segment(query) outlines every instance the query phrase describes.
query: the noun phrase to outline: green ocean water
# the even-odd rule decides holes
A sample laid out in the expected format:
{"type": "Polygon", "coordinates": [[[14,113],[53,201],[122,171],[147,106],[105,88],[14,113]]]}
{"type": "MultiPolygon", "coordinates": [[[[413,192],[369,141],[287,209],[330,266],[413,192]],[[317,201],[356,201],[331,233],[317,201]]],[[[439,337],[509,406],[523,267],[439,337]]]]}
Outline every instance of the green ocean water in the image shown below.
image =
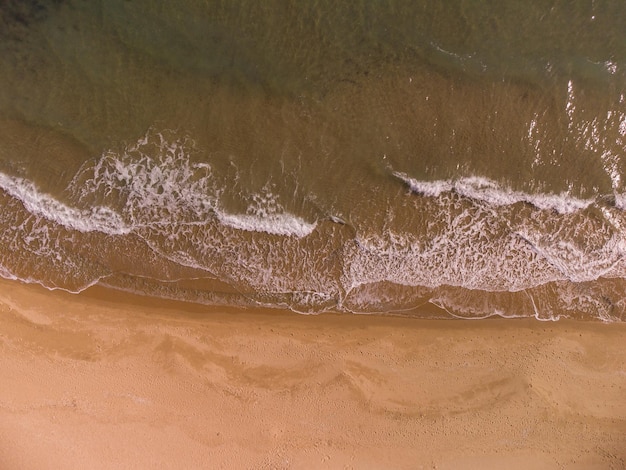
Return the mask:
{"type": "Polygon", "coordinates": [[[434,304],[444,316],[480,318],[494,315],[554,319],[564,316],[612,321],[623,319],[626,266],[624,155],[626,147],[626,14],[618,1],[460,1],[263,2],[241,1],[3,1],[0,10],[0,275],[78,293],[96,283],[122,290],[201,303],[285,307],[298,311],[392,312],[420,316],[434,304]]]}

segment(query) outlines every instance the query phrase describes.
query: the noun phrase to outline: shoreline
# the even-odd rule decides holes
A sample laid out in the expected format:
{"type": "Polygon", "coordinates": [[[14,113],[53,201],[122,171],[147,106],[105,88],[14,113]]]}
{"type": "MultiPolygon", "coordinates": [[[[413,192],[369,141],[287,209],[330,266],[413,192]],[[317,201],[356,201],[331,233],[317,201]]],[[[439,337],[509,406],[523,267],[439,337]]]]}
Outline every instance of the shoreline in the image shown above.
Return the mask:
{"type": "Polygon", "coordinates": [[[427,320],[393,316],[332,314],[302,315],[270,309],[246,310],[198,306],[125,294],[99,288],[76,295],[0,279],[0,368],[4,376],[0,394],[0,467],[12,469],[51,468],[381,468],[622,468],[626,463],[626,351],[622,348],[626,324],[575,321],[541,322],[535,319],[427,320]]]}

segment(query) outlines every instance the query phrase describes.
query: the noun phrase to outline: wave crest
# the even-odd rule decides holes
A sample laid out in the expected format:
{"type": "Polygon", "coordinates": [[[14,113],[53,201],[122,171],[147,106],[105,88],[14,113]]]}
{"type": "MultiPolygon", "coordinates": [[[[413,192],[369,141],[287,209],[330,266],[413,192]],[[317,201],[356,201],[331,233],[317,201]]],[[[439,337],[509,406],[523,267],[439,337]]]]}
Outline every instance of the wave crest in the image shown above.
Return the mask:
{"type": "Polygon", "coordinates": [[[405,183],[415,193],[428,197],[438,197],[445,192],[453,192],[473,200],[483,202],[495,207],[507,206],[522,202],[528,203],[542,210],[554,210],[561,214],[571,213],[585,209],[593,203],[594,199],[579,199],[566,193],[558,194],[532,194],[514,190],[498,185],[495,181],[481,177],[466,177],[455,180],[421,181],[411,178],[405,173],[394,171],[392,175],[405,183]]]}

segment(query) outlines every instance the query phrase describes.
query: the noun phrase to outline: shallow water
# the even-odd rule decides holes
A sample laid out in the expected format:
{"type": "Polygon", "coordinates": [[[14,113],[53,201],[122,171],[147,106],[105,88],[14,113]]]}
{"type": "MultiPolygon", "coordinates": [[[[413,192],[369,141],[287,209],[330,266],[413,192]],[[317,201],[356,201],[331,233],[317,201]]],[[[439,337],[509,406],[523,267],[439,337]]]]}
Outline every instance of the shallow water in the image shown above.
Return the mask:
{"type": "Polygon", "coordinates": [[[8,2],[0,13],[0,240],[0,275],[79,293],[96,282],[116,289],[210,304],[277,306],[308,314],[328,310],[426,315],[423,305],[438,305],[443,316],[481,318],[489,316],[620,320],[624,317],[626,192],[623,181],[626,140],[626,14],[617,2],[497,2],[361,2],[338,6],[333,2],[221,2],[65,1],[8,2]]]}

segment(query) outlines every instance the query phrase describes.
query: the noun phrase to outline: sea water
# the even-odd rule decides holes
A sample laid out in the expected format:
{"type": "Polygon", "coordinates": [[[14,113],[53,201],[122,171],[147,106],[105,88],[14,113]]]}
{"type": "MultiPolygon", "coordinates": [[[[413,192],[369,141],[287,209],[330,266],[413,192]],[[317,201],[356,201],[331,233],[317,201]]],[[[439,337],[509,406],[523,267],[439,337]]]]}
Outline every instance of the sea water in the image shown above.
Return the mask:
{"type": "Polygon", "coordinates": [[[78,293],[95,284],[146,295],[207,304],[287,308],[304,313],[331,311],[473,318],[534,316],[548,321],[564,317],[620,321],[626,316],[626,12],[618,1],[391,1],[215,1],[36,0],[4,2],[0,16],[0,276],[78,293]]]}

